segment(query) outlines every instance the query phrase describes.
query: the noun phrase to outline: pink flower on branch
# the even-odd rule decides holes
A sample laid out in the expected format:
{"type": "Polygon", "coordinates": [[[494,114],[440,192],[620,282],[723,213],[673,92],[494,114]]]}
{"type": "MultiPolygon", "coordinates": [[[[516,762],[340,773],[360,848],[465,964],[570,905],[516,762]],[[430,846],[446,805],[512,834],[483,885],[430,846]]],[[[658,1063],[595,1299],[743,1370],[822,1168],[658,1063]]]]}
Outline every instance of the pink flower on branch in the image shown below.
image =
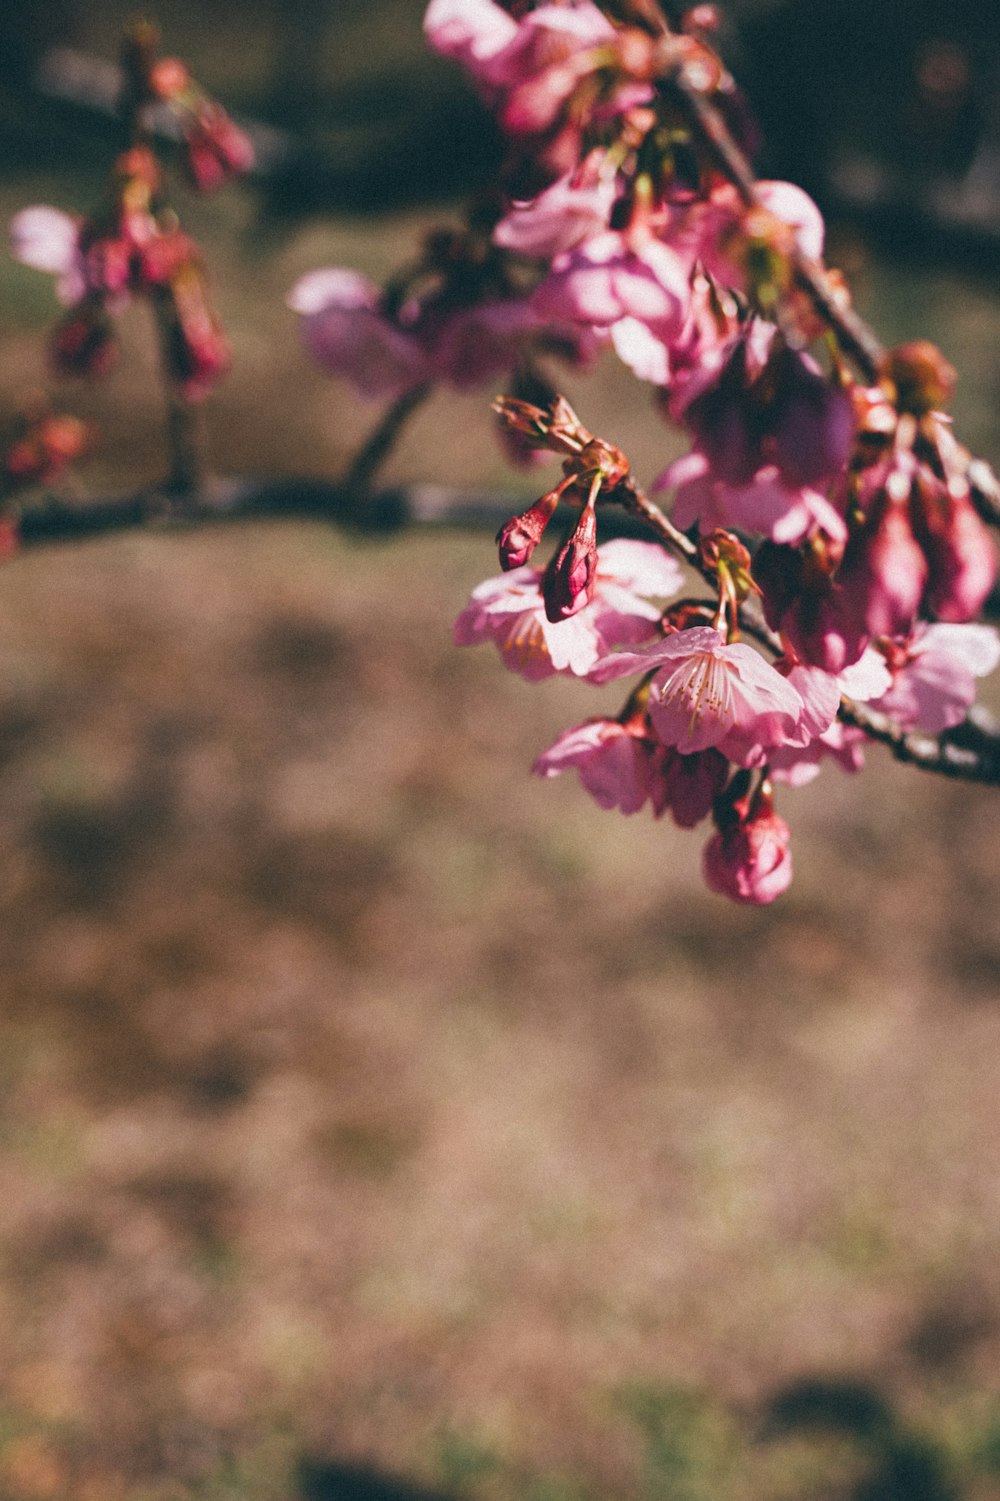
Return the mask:
{"type": "Polygon", "coordinates": [[[543,316],[557,322],[577,322],[606,329],[622,318],[632,318],[669,338],[680,333],[692,295],[685,266],[670,248],[649,236],[608,230],[555,258],[549,274],[534,293],[533,306],[543,316]]]}
{"type": "Polygon", "coordinates": [[[727,644],[722,632],[712,627],[691,627],[635,651],[621,651],[602,659],[589,676],[600,683],[632,674],[656,670],[650,686],[649,716],[662,741],[686,755],[713,747],[739,765],[754,764],[762,748],[780,745],[795,738],[805,707],[798,691],[754,650],[742,643],[727,644]]]}
{"type": "MultiPolygon", "coordinates": [[[[515,201],[493,231],[494,244],[525,256],[550,260],[606,230],[616,190],[614,174],[603,173],[598,160],[590,173],[582,171],[563,176],[531,200],[515,201]]],[[[599,159],[602,153],[593,153],[599,159]]]]}
{"type": "Polygon", "coordinates": [[[792,879],[792,862],[790,850],[790,831],[786,822],[774,812],[770,796],[759,796],[755,799],[741,798],[729,808],[717,814],[718,829],[705,848],[703,859],[703,874],[710,889],[742,904],[769,904],[786,891],[792,879]]]}
{"type": "Polygon", "coordinates": [[[56,294],[63,306],[74,306],[88,290],[79,242],[82,221],[59,210],[45,205],[38,205],[21,210],[10,223],[10,240],[12,256],[21,263],[57,277],[56,294]]]}
{"type": "Polygon", "coordinates": [[[873,698],[872,707],[892,717],[904,730],[919,729],[936,735],[961,722],[976,699],[976,678],[991,673],[1000,661],[1000,639],[994,627],[978,624],[920,623],[908,641],[885,643],[884,648],[889,684],[880,697],[873,698]]]}
{"type": "Polygon", "coordinates": [[[832,540],[845,543],[848,531],[840,513],[821,490],[808,486],[790,487],[784,483],[776,464],[764,465],[745,484],[737,485],[714,477],[707,455],[696,449],[672,463],[654,483],[654,493],[677,486],[671,518],[682,531],[698,522],[703,532],[721,528],[764,535],[776,543],[796,546],[820,529],[832,540]]]}
{"type": "Polygon", "coordinates": [[[729,764],[719,752],[711,749],[685,757],[656,739],[644,714],[639,713],[622,720],[594,719],[569,729],[534,763],[533,774],[551,777],[575,766],[583,786],[600,806],[632,815],[649,803],[656,818],[669,811],[679,827],[691,828],[707,816],[729,775],[729,764]]]}
{"type": "Polygon", "coordinates": [[[313,271],[300,278],[287,297],[290,308],[303,315],[302,335],[308,350],[325,369],[350,381],[361,395],[372,399],[393,399],[426,379],[429,373],[425,354],[411,336],[388,321],[380,310],[380,288],[360,273],[342,267],[313,271]]]}
{"type": "Polygon", "coordinates": [[[657,762],[663,755],[663,747],[633,728],[616,720],[593,719],[565,731],[552,746],[537,759],[532,769],[534,774],[551,778],[575,766],[583,786],[600,806],[607,809],[617,808],[626,815],[638,812],[652,796],[657,762]]]}
{"type": "Polygon", "coordinates": [[[469,603],[456,620],[453,637],[459,646],[494,641],[506,665],[530,681],[539,681],[560,672],[586,678],[614,645],[647,641],[657,628],[662,611],[649,599],[670,597],[681,587],[681,568],[658,545],[624,539],[605,543],[599,550],[592,601],[573,615],[554,623],[547,617],[542,570],[523,566],[484,582],[474,590],[469,603]]]}

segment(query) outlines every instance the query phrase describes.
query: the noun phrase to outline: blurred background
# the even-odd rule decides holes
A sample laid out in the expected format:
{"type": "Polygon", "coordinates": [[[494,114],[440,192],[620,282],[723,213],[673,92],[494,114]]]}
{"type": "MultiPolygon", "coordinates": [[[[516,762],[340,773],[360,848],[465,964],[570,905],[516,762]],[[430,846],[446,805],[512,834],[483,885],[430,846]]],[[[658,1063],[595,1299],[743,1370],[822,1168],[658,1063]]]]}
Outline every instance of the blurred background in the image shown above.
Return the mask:
{"type": "MultiPolygon", "coordinates": [[[[899,1501],[985,1501],[1000,1494],[1000,1110],[1000,798],[893,766],[877,749],[860,780],[834,770],[780,803],[795,832],[796,883],[774,908],[744,912],[704,892],[698,875],[702,834],[600,812],[569,777],[542,784],[527,769],[563,727],[611,705],[585,684],[515,680],[490,653],[453,650],[450,621],[496,560],[488,534],[408,535],[375,543],[304,523],[274,523],[39,550],[4,567],[0,618],[0,1498],[10,1501],[899,1501]]],[[[163,39],[234,112],[267,125],[267,172],[207,200],[178,195],[185,224],[203,240],[235,351],[234,371],[206,411],[221,472],[336,475],[378,415],[307,363],[283,297],[303,270],[346,263],[382,277],[488,173],[497,144],[457,75],[422,52],[418,0],[245,4],[226,15],[162,0],[163,39]]],[[[831,215],[831,252],[887,340],[930,336],[961,369],[955,412],[962,438],[999,463],[998,18],[994,7],[895,0],[733,5],[725,44],[767,130],[766,170],[803,179],[831,215]]],[[[112,144],[95,89],[132,6],[51,0],[6,9],[0,99],[2,216],[37,201],[85,211],[99,196],[112,144]]],[[[104,433],[83,477],[99,493],[153,481],[165,467],[152,339],[139,310],[125,322],[124,358],[108,382],[59,397],[104,433]]],[[[433,397],[393,456],[386,477],[529,490],[494,447],[484,395],[433,397]]],[[[49,280],[6,259],[0,265],[2,415],[47,381],[43,334],[56,311],[49,280]]],[[[625,447],[648,479],[678,450],[641,389],[610,362],[566,390],[588,425],[625,447]]]]}

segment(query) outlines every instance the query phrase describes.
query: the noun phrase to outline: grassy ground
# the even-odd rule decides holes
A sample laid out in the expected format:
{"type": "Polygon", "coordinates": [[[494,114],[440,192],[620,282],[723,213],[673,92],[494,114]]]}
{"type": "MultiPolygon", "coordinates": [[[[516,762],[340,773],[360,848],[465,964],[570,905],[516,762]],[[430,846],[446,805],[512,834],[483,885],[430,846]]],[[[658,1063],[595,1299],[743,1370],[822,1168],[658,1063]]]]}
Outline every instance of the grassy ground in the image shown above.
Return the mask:
{"type": "MultiPolygon", "coordinates": [[[[998,818],[997,794],[923,779],[875,754],[859,782],[832,771],[782,804],[795,829],[796,885],[774,909],[746,913],[706,894],[697,879],[700,836],[599,812],[571,781],[532,782],[526,768],[560,729],[611,699],[578,683],[525,686],[483,653],[453,650],[449,622],[494,559],[486,536],[417,537],[366,545],[309,525],[272,525],[50,550],[11,563],[0,592],[0,1243],[0,1495],[7,1501],[392,1501],[390,1474],[444,1495],[518,1501],[985,1501],[1000,1491],[1000,1216],[998,818]]],[[[240,196],[197,206],[238,357],[234,375],[207,413],[220,468],[333,473],[374,416],[308,368],[280,296],[301,269],[339,259],[380,272],[397,262],[423,216],[307,222],[277,238],[240,196]]],[[[893,273],[865,261],[861,285],[890,336],[936,335],[964,368],[963,433],[992,451],[1000,309],[991,292],[937,273],[893,273]]],[[[90,482],[126,486],[156,475],[162,461],[145,328],[133,318],[121,372],[75,402],[106,429],[90,482]]],[[[419,417],[390,470],[396,477],[503,482],[481,402],[440,397],[419,417]]],[[[0,273],[6,324],[0,379],[4,406],[45,373],[38,336],[51,307],[44,279],[9,264],[0,273]]],[[[610,367],[570,393],[651,475],[672,452],[644,397],[610,367]]],[[[40,197],[85,200],[89,185],[52,172],[6,182],[3,213],[40,197]]]]}

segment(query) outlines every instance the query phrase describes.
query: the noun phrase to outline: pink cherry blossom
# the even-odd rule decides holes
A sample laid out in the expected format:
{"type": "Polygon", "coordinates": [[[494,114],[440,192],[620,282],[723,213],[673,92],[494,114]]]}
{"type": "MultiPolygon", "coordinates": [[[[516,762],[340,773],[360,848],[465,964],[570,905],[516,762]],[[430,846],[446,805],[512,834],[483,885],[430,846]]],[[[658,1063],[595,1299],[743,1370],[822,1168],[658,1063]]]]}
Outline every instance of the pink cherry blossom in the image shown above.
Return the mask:
{"type": "Polygon", "coordinates": [[[33,268],[53,275],[57,278],[56,291],[60,302],[67,306],[73,306],[84,296],[87,286],[79,243],[81,221],[52,207],[39,205],[24,209],[14,216],[10,225],[11,250],[15,259],[33,268]]]}
{"type": "Polygon", "coordinates": [[[654,483],[654,492],[677,487],[671,518],[684,531],[697,521],[705,533],[717,527],[765,535],[778,544],[796,545],[821,528],[831,540],[846,542],[847,530],[841,515],[821,491],[808,485],[792,489],[783,482],[776,464],[764,465],[746,484],[732,484],[714,477],[706,454],[696,449],[672,463],[654,483]]]}
{"type": "Polygon", "coordinates": [[[589,181],[575,173],[563,176],[530,201],[516,202],[494,228],[493,239],[497,245],[526,256],[552,259],[606,229],[616,190],[614,176],[606,174],[589,181]]]}
{"type": "Polygon", "coordinates": [[[855,772],[863,766],[865,737],[861,731],[836,720],[842,694],[860,703],[871,700],[884,693],[892,679],[882,653],[869,646],[859,661],[838,675],[828,673],[819,668],[795,664],[784,669],[788,678],[803,699],[804,709],[798,732],[785,743],[762,754],[760,764],[766,763],[772,779],[795,787],[804,785],[818,775],[824,758],[829,757],[837,760],[844,770],[855,772]]]}
{"type": "Polygon", "coordinates": [[[493,0],[431,0],[424,17],[424,33],[433,50],[464,67],[489,98],[498,86],[491,65],[515,40],[518,34],[518,23],[493,0]]]}
{"type": "Polygon", "coordinates": [[[827,730],[803,746],[789,746],[779,747],[769,754],[768,771],[773,781],[797,788],[806,785],[818,776],[826,759],[833,759],[846,772],[853,774],[863,769],[867,738],[862,730],[835,720],[827,730]]]}
{"type": "Polygon", "coordinates": [[[992,672],[1000,661],[1000,640],[994,627],[978,624],[920,623],[908,642],[888,644],[887,655],[891,679],[888,688],[871,706],[893,718],[903,729],[920,729],[936,735],[962,721],[976,698],[975,678],[992,672]]]}
{"type": "Polygon", "coordinates": [[[804,709],[802,698],[793,686],[751,648],[741,643],[727,644],[722,632],[711,627],[693,627],[676,633],[636,651],[624,651],[605,657],[590,675],[598,683],[659,668],[651,682],[649,711],[653,726],[664,743],[686,755],[713,746],[735,763],[747,766],[759,758],[759,748],[780,745],[796,734],[804,709]]]}
{"type": "Polygon", "coordinates": [[[561,672],[586,677],[614,645],[645,641],[654,633],[662,612],[648,598],[664,598],[678,591],[683,578],[680,568],[658,545],[623,539],[604,544],[599,550],[592,602],[570,617],[554,623],[547,619],[543,591],[544,571],[526,565],[479,584],[454,625],[454,639],[459,646],[494,641],[508,667],[533,682],[561,672]]]}
{"type": "Polygon", "coordinates": [[[548,276],[536,290],[533,301],[537,311],[549,319],[607,327],[629,317],[668,334],[681,331],[690,299],[690,288],[684,265],[669,247],[655,240],[609,230],[556,257],[548,276]]]}
{"type": "Polygon", "coordinates": [[[742,904],[769,904],[786,891],[792,879],[789,826],[765,801],[756,810],[746,811],[739,803],[733,815],[711,838],[703,854],[703,872],[709,888],[742,904]]]}
{"type": "Polygon", "coordinates": [[[532,769],[537,776],[552,777],[572,767],[577,769],[581,783],[599,805],[607,809],[618,808],[622,813],[633,814],[642,808],[651,795],[657,748],[654,743],[615,720],[593,719],[565,731],[550,748],[537,759],[532,769]]]}
{"type": "Polygon", "coordinates": [[[725,786],[730,770],[728,759],[713,748],[685,756],[672,748],[663,748],[657,763],[657,774],[654,778],[651,799],[653,810],[657,818],[668,810],[678,827],[689,829],[694,827],[711,812],[715,800],[725,786]]]}
{"type": "Polygon", "coordinates": [[[331,373],[347,378],[365,398],[393,399],[428,377],[426,355],[412,336],[389,321],[379,310],[380,289],[360,273],[344,268],[331,268],[308,273],[297,282],[288,297],[289,305],[303,316],[303,338],[311,354],[331,373]]]}
{"type": "Polygon", "coordinates": [[[758,548],[754,561],[754,576],[762,591],[765,617],[772,629],[780,632],[803,662],[837,674],[861,657],[870,638],[864,622],[863,603],[843,590],[838,579],[816,561],[810,549],[801,550],[766,542],[758,548]]]}
{"type": "Polygon", "coordinates": [[[967,494],[947,494],[940,485],[940,501],[924,511],[921,542],[929,564],[930,575],[925,603],[943,622],[960,623],[973,619],[982,608],[995,582],[997,568],[994,547],[967,494]]]}
{"type": "MultiPolygon", "coordinates": [[[[692,260],[697,259],[720,285],[746,290],[746,274],[740,259],[741,228],[747,213],[746,207],[733,185],[723,184],[715,187],[707,199],[697,201],[675,214],[671,229],[671,242],[682,248],[692,260]]],[[[788,227],[796,249],[810,260],[821,261],[826,228],[820,210],[806,193],[795,185],[780,181],[761,181],[756,184],[757,199],[769,213],[788,227]]]]}
{"type": "Polygon", "coordinates": [[[840,473],[854,437],[854,414],[845,392],[834,386],[811,357],[773,338],[764,365],[758,368],[759,347],[744,335],[735,339],[716,379],[687,403],[683,418],[694,434],[696,449],[705,454],[713,477],[735,486],[746,486],[763,467],[774,464],[787,488],[819,487],[840,473]]]}
{"type": "Polygon", "coordinates": [[[526,300],[512,298],[488,300],[472,306],[431,305],[415,321],[410,331],[417,344],[424,350],[430,375],[463,390],[510,371],[516,363],[527,336],[539,328],[541,321],[526,300]]]}

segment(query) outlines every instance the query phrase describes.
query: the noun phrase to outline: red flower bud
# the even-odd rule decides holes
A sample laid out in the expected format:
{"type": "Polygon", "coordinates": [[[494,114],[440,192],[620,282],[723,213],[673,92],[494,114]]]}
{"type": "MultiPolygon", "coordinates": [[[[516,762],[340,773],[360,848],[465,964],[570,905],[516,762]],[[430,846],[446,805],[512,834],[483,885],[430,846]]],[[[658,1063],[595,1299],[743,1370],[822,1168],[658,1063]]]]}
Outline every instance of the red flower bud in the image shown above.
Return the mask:
{"type": "Polygon", "coordinates": [[[63,375],[86,376],[102,376],[111,369],[117,356],[117,348],[109,319],[100,304],[85,301],[69,312],[55,328],[52,339],[51,354],[57,373],[63,375]]]}
{"type": "Polygon", "coordinates": [[[593,504],[587,504],[573,533],[556,555],[546,573],[543,583],[546,618],[553,623],[557,623],[574,615],[588,604],[592,597],[597,565],[596,518],[593,504]]]}
{"type": "Polygon", "coordinates": [[[496,538],[499,548],[500,567],[506,571],[522,566],[528,562],[557,506],[560,497],[570,482],[566,481],[542,497],[524,512],[512,518],[499,531],[496,538]]]}

